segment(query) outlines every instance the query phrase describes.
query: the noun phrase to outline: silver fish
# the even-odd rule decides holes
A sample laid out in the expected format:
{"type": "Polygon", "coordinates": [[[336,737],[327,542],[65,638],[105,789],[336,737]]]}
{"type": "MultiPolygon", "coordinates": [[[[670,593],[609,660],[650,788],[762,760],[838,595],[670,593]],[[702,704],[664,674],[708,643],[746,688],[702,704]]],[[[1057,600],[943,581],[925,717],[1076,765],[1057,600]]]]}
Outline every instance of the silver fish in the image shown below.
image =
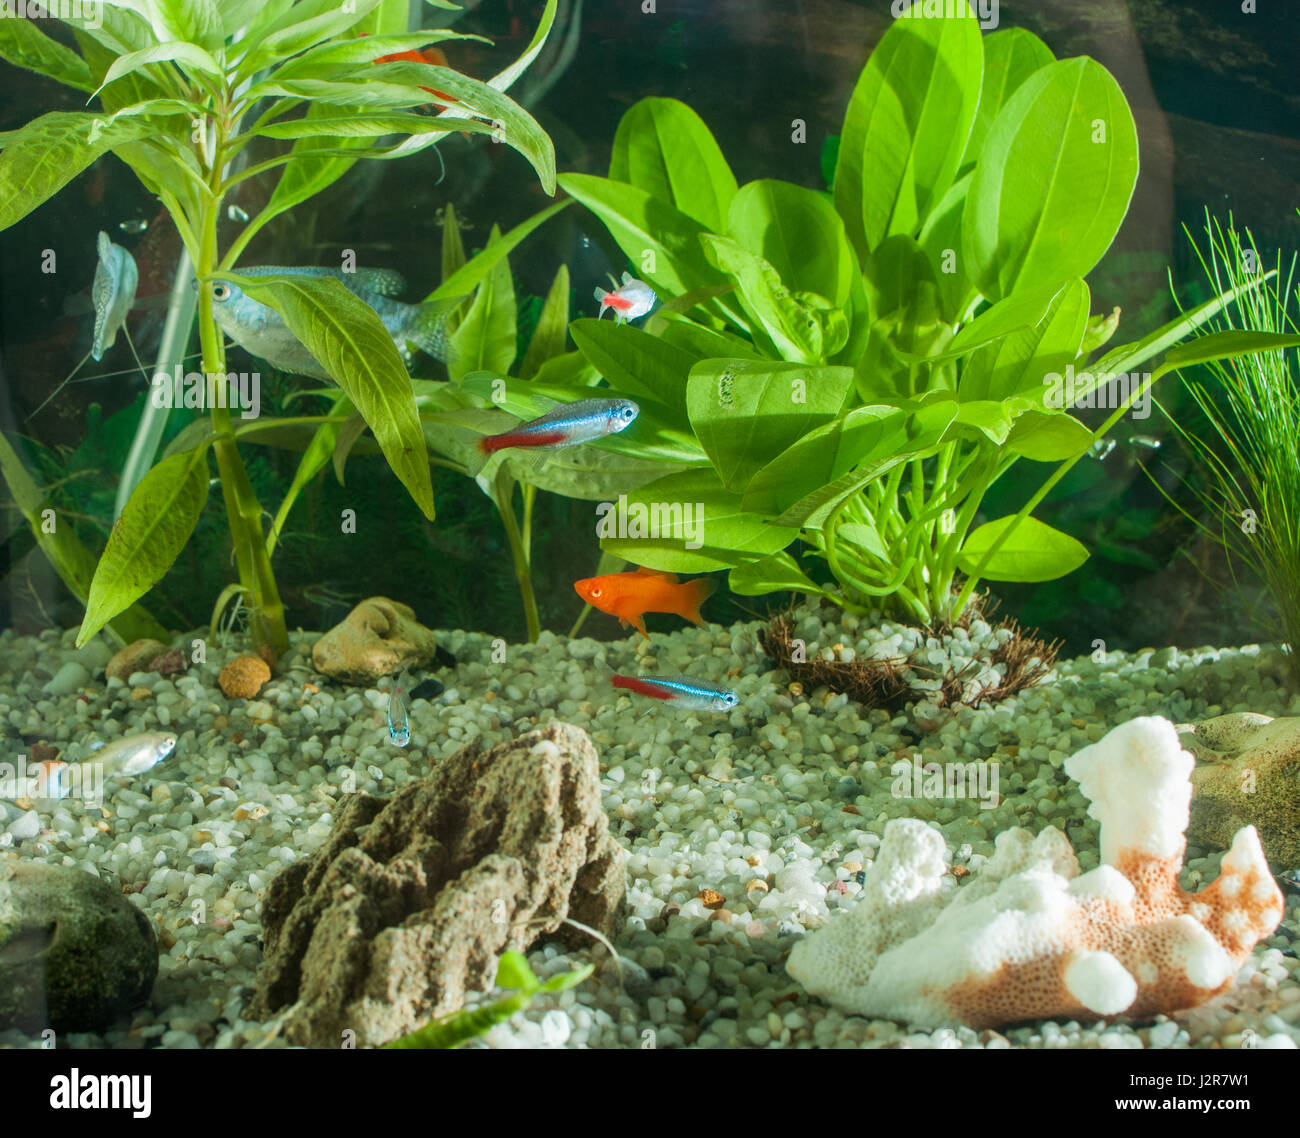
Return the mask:
{"type": "Polygon", "coordinates": [[[97,239],[99,260],[92,287],[92,298],[96,315],[91,356],[98,363],[113,344],[118,330],[123,327],[127,315],[133,304],[138,283],[138,270],[133,257],[126,249],[113,243],[105,232],[99,231],[97,239]]]}
{"type": "MultiPolygon", "coordinates": [[[[404,358],[409,360],[408,340],[435,358],[446,363],[452,355],[446,332],[446,319],[464,297],[411,305],[392,298],[406,287],[402,276],[394,271],[361,269],[349,273],[336,268],[318,267],[264,266],[234,270],[239,274],[252,277],[286,274],[334,278],[376,311],[404,358]]],[[[251,353],[283,371],[311,376],[333,383],[333,379],[301,341],[293,335],[278,312],[244,294],[236,284],[226,281],[213,282],[214,316],[224,332],[251,353]]]]}
{"type": "Polygon", "coordinates": [[[97,798],[96,788],[102,788],[103,779],[129,777],[147,772],[170,755],[176,746],[177,736],[171,733],[157,732],[127,736],[106,745],[97,745],[86,758],[76,763],[56,763],[47,765],[47,797],[60,800],[74,794],[80,797],[97,798]]]}

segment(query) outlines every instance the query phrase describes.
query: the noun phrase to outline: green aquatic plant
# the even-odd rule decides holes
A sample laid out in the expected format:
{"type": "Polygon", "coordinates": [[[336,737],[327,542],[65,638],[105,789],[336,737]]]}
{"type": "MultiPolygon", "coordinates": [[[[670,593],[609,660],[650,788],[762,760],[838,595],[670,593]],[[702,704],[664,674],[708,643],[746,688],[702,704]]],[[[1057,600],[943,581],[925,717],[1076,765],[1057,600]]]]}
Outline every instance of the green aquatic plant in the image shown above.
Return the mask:
{"type": "MultiPolygon", "coordinates": [[[[49,112],[0,138],[0,229],[19,221],[107,151],[120,157],[169,211],[200,282],[197,315],[208,394],[224,386],[226,352],[213,315],[213,281],[228,280],[281,314],[291,332],[320,360],[371,430],[390,467],[428,519],[436,516],[425,446],[408,369],[376,312],[335,279],[292,276],[241,277],[233,269],[248,244],[269,222],[336,182],[358,159],[398,159],[432,146],[449,130],[488,135],[513,147],[530,162],[547,192],[554,192],[554,147],[533,118],[503,93],[538,55],[555,19],[557,0],[548,0],[537,33],[520,58],[486,83],[432,64],[378,60],[437,41],[467,37],[443,30],[407,32],[408,0],[112,0],[101,6],[65,6],[75,52],[27,20],[0,20],[0,57],[99,99],[100,111],[49,112]],[[267,203],[224,251],[218,248],[218,222],[226,213],[225,199],[241,182],[268,174],[279,174],[267,203]],[[453,104],[440,115],[421,114],[434,87],[453,104]]],[[[145,594],[176,560],[199,520],[210,486],[209,451],[216,459],[241,587],[257,641],[287,648],[283,611],[270,561],[283,517],[268,537],[239,443],[273,438],[287,428],[320,426],[319,417],[272,423],[233,417],[224,399],[209,399],[210,420],[191,424],[136,486],[116,522],[89,586],[80,644],[145,594]]],[[[503,239],[463,267],[446,299],[469,294],[509,249],[503,239]]]]}
{"type": "MultiPolygon", "coordinates": [[[[1197,493],[1210,520],[1195,519],[1200,529],[1222,544],[1229,556],[1250,568],[1268,587],[1278,614],[1281,640],[1289,646],[1292,676],[1300,682],[1300,466],[1300,353],[1281,349],[1243,353],[1227,361],[1207,363],[1208,382],[1192,372],[1181,379],[1202,417],[1199,429],[1168,417],[1197,460],[1205,482],[1197,493]]],[[[1230,218],[1226,227],[1206,216],[1207,252],[1192,243],[1210,285],[1221,294],[1236,296],[1211,325],[1221,334],[1294,334],[1300,331],[1297,321],[1296,254],[1285,265],[1280,250],[1271,267],[1266,265],[1249,230],[1237,231],[1230,218]]]]}
{"type": "Polygon", "coordinates": [[[495,982],[497,987],[514,990],[515,994],[470,1011],[461,1010],[435,1020],[414,1032],[385,1044],[386,1049],[453,1049],[510,1019],[515,1013],[528,1007],[536,996],[561,992],[584,982],[596,967],[591,964],[554,976],[543,983],[535,976],[523,953],[508,951],[501,955],[495,982]]]}
{"type": "MultiPolygon", "coordinates": [[[[1089,556],[1082,543],[1030,516],[1044,495],[1167,371],[1196,359],[1229,356],[1249,346],[1217,335],[1174,346],[1232,298],[1216,297],[1141,339],[1087,362],[1115,333],[1119,313],[1091,314],[1087,275],[1104,255],[1125,216],[1138,171],[1136,132],[1124,95],[1110,73],[1088,57],[1059,60],[1032,33],[1015,28],[983,36],[970,13],[947,19],[896,20],[869,58],[850,101],[838,145],[822,152],[834,172],[830,195],[769,178],[740,186],[708,127],[684,103],[644,99],[623,115],[606,178],[564,173],[558,183],[602,221],[633,267],[667,301],[642,329],[578,319],[570,330],[583,356],[617,394],[638,400],[645,425],[604,445],[681,467],[622,497],[601,548],[645,566],[681,573],[728,569],[732,591],[751,595],[786,589],[821,596],[857,613],[877,604],[924,625],[957,621],[983,581],[1047,581],[1070,573],[1089,556]],[[989,488],[1019,460],[1060,465],[1019,512],[985,521],[980,510],[989,488]],[[817,584],[788,549],[798,540],[828,567],[839,587],[817,584]],[[1071,411],[1100,405],[1114,410],[1097,430],[1089,430],[1071,411]],[[684,515],[689,504],[705,516],[703,540],[691,541],[684,515]],[[1164,352],[1164,360],[1150,373],[1136,370],[1164,352]]],[[[507,398],[527,402],[527,386],[506,384],[507,398]]],[[[584,381],[567,398],[591,393],[584,381]]]]}

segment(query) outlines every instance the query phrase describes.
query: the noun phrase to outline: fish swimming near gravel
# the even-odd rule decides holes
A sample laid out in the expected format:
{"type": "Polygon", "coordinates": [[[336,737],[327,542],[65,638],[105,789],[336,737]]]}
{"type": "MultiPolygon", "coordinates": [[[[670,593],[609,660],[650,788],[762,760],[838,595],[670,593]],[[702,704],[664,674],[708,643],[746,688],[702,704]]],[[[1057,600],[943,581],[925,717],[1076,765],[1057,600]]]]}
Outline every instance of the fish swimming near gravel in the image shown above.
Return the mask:
{"type": "MultiPolygon", "coordinates": [[[[409,361],[408,341],[444,363],[454,358],[446,330],[447,318],[465,297],[409,305],[393,298],[405,289],[404,278],[394,270],[362,269],[350,272],[328,267],[262,266],[233,270],[240,275],[250,277],[293,275],[335,278],[377,313],[404,359],[409,361]]],[[[248,296],[233,282],[219,280],[211,283],[215,319],[224,332],[249,352],[285,372],[306,375],[334,383],[326,369],[291,331],[278,311],[248,296]]]]}
{"type": "Polygon", "coordinates": [[[611,679],[612,686],[662,701],[683,710],[714,711],[727,711],[737,706],[739,698],[736,692],[714,682],[681,675],[650,677],[637,677],[615,674],[611,679]]]}
{"type": "Polygon", "coordinates": [[[410,741],[410,733],[408,716],[402,698],[402,687],[398,686],[390,693],[387,711],[388,734],[391,742],[398,747],[406,747],[410,741]],[[395,718],[394,712],[395,708],[397,713],[395,718]]]}
{"type": "Polygon", "coordinates": [[[680,584],[676,575],[642,567],[633,572],[616,573],[580,580],[574,583],[575,590],[582,599],[594,607],[619,618],[622,625],[631,625],[648,638],[643,617],[648,612],[676,614],[702,627],[707,626],[700,613],[700,606],[716,589],[717,579],[702,576],[680,584]]]}
{"type": "Polygon", "coordinates": [[[61,799],[72,795],[96,800],[104,779],[130,777],[147,772],[170,755],[177,744],[177,735],[170,733],[156,732],[127,736],[106,745],[97,741],[87,758],[75,763],[52,762],[40,764],[45,784],[39,797],[61,799]]]}

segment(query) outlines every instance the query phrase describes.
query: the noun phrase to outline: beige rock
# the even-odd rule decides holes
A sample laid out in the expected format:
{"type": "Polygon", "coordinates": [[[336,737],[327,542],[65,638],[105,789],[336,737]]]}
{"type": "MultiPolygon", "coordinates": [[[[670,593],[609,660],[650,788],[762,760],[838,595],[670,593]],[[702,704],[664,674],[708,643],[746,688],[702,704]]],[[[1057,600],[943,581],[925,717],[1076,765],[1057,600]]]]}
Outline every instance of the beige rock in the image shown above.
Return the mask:
{"type": "Polygon", "coordinates": [[[490,750],[472,743],[387,800],[360,793],[345,797],[330,837],[316,854],[289,867],[273,878],[264,897],[262,915],[265,958],[246,1015],[262,1019],[288,1008],[284,1022],[287,1041],[313,1047],[339,1046],[345,1031],[353,1030],[358,1045],[385,1043],[461,1006],[466,991],[491,989],[498,957],[505,950],[523,951],[544,933],[589,947],[590,938],[561,926],[562,916],[611,933],[625,885],[625,853],[607,831],[594,746],[583,730],[558,721],[490,750]]]}
{"type": "Polygon", "coordinates": [[[1221,848],[1229,846],[1237,829],[1250,824],[1257,828],[1266,857],[1286,868],[1300,867],[1300,717],[1273,718],[1255,713],[1235,713],[1207,720],[1194,727],[1180,724],[1180,743],[1198,759],[1192,775],[1193,789],[1188,837],[1196,843],[1221,848]]]}
{"type": "Polygon", "coordinates": [[[167,646],[155,640],[146,638],[134,642],[115,653],[106,666],[106,675],[108,679],[117,678],[125,682],[132,673],[150,670],[149,666],[155,659],[164,655],[168,652],[167,646]]]}
{"type": "Polygon", "coordinates": [[[417,622],[410,607],[382,596],[360,602],[340,624],[323,635],[313,648],[313,664],[323,674],[349,683],[372,684],[380,678],[401,669],[425,667],[433,661],[436,651],[435,634],[417,622]]]}

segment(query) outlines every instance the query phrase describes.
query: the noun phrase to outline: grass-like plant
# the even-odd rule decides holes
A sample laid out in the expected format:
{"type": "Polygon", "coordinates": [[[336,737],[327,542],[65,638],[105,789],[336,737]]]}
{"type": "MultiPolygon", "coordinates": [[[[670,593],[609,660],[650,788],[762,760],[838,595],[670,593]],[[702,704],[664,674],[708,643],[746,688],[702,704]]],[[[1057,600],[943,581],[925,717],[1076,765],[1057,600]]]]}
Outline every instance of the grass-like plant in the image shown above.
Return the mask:
{"type": "MultiPolygon", "coordinates": [[[[1202,530],[1224,545],[1231,565],[1235,559],[1250,568],[1269,588],[1277,613],[1281,638],[1289,646],[1293,678],[1300,684],[1300,468],[1300,352],[1282,349],[1247,353],[1204,365],[1208,380],[1194,372],[1182,376],[1183,385],[1201,414],[1201,425],[1189,427],[1171,415],[1170,420],[1197,460],[1204,480],[1198,491],[1206,516],[1195,520],[1202,530]]],[[[1284,264],[1280,250],[1272,265],[1266,265],[1249,231],[1237,231],[1230,218],[1226,227],[1207,215],[1205,252],[1192,242],[1209,283],[1217,293],[1236,297],[1207,328],[1240,333],[1296,334],[1300,294],[1296,288],[1297,255],[1284,264]]]]}
{"type": "MultiPolygon", "coordinates": [[[[286,422],[240,421],[221,400],[143,477],[123,509],[89,584],[79,644],[137,601],[169,569],[192,533],[209,495],[209,453],[216,458],[238,573],[236,588],[252,618],[251,634],[280,651],[287,647],[284,615],[270,560],[286,509],[303,485],[298,478],[269,535],[238,445],[291,428],[315,430],[300,475],[319,470],[330,457],[341,422],[355,409],[392,469],[427,518],[435,516],[425,441],[409,373],[380,316],[335,279],[298,276],[240,278],[235,266],[252,239],[271,221],[331,185],[360,159],[400,159],[435,144],[449,130],[489,135],[524,154],[548,192],[554,192],[554,151],[549,139],[531,116],[503,93],[538,55],[555,19],[558,0],[548,0],[536,35],[521,57],[486,83],[428,63],[402,62],[401,55],[436,41],[467,38],[445,30],[408,31],[408,0],[107,0],[101,5],[62,5],[77,51],[43,32],[35,20],[0,19],[0,58],[86,93],[101,109],[45,114],[0,138],[0,229],[18,222],[103,154],[111,151],[124,161],[170,213],[199,279],[198,322],[205,376],[226,376],[224,344],[214,318],[211,285],[218,279],[235,281],[248,295],[271,306],[324,366],[349,401],[338,423],[309,416],[286,422]],[[276,177],[268,202],[224,250],[217,243],[229,193],[249,178],[276,177]],[[438,115],[424,114],[433,89],[453,104],[438,115]]],[[[438,297],[459,297],[474,291],[512,246],[507,236],[493,243],[442,284],[438,297]]],[[[436,7],[458,8],[447,0],[430,0],[436,7]]]]}

